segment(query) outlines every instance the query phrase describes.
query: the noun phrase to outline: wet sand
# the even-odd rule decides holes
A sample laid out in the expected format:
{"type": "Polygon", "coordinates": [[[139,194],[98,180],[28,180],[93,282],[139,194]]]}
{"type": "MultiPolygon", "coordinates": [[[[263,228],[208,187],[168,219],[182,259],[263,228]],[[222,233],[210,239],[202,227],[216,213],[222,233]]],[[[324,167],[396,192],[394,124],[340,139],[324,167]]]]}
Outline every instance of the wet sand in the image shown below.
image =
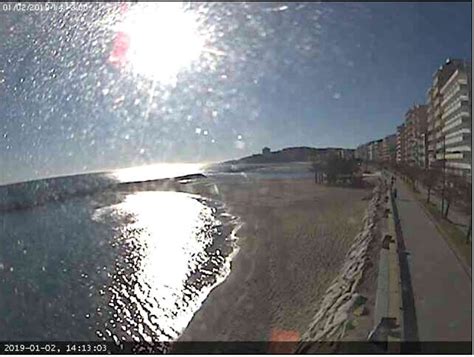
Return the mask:
{"type": "Polygon", "coordinates": [[[310,179],[251,180],[237,177],[229,179],[217,179],[206,187],[189,185],[184,190],[217,198],[225,203],[230,213],[240,217],[243,225],[237,232],[239,251],[232,263],[232,271],[227,279],[213,290],[182,335],[179,341],[267,341],[275,330],[291,330],[303,335],[317,309],[320,299],[340,268],[351,242],[362,226],[361,220],[367,205],[366,199],[370,193],[370,189],[360,189],[333,187],[317,185],[310,179]]]}

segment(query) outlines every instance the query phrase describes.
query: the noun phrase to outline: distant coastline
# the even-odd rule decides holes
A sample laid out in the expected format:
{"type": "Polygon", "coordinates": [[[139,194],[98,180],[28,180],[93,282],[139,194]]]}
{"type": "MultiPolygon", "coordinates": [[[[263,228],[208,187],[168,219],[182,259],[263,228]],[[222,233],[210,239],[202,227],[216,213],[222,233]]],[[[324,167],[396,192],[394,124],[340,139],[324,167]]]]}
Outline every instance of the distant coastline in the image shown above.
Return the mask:
{"type": "Polygon", "coordinates": [[[340,148],[332,147],[324,148],[302,147],[290,147],[275,151],[271,151],[268,147],[262,148],[262,153],[252,155],[237,159],[211,164],[206,167],[206,172],[244,172],[269,168],[276,166],[281,170],[283,165],[287,164],[291,164],[290,170],[294,170],[296,164],[300,164],[300,169],[306,171],[311,170],[311,163],[316,160],[321,160],[333,155],[343,158],[354,159],[355,149],[340,148]]]}
{"type": "Polygon", "coordinates": [[[186,174],[182,172],[170,172],[169,176],[161,175],[156,178],[152,176],[144,178],[140,176],[122,182],[112,175],[113,171],[107,172],[100,172],[63,176],[14,183],[0,186],[0,212],[28,208],[44,204],[51,201],[61,201],[73,197],[89,195],[106,190],[122,189],[129,190],[133,189],[142,190],[160,183],[166,186],[179,184],[203,178],[209,173],[243,172],[268,170],[286,173],[298,171],[298,173],[311,171],[311,161],[323,159],[331,155],[347,158],[354,158],[355,149],[337,148],[290,147],[275,151],[271,151],[267,146],[260,153],[237,159],[206,165],[202,170],[190,171],[186,174]]]}
{"type": "Polygon", "coordinates": [[[340,148],[332,147],[323,148],[303,147],[289,147],[276,151],[272,151],[268,148],[263,148],[262,153],[249,156],[234,160],[226,161],[220,164],[246,164],[269,163],[303,162],[311,162],[314,158],[332,154],[353,157],[355,149],[340,148]]]}

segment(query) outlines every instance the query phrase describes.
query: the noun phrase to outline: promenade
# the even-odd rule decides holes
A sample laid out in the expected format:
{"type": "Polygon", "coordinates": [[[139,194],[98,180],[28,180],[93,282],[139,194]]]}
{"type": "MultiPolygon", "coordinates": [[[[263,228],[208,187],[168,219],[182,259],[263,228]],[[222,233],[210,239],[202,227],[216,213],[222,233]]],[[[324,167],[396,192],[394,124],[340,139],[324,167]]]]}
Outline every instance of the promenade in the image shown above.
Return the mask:
{"type": "Polygon", "coordinates": [[[452,251],[431,220],[422,208],[420,203],[413,197],[405,183],[398,179],[395,184],[399,195],[396,200],[402,237],[406,251],[406,264],[408,269],[411,288],[411,298],[414,305],[414,312],[410,319],[413,324],[406,335],[406,340],[433,341],[470,341],[472,330],[471,318],[472,314],[471,280],[452,251]]]}

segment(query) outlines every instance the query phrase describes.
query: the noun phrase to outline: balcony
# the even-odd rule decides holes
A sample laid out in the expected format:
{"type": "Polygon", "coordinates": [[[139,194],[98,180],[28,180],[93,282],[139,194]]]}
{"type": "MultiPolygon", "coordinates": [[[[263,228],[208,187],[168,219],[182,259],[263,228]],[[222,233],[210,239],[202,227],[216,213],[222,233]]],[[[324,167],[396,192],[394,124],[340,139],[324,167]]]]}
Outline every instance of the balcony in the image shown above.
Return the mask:
{"type": "Polygon", "coordinates": [[[455,146],[451,146],[446,148],[446,152],[448,153],[459,152],[463,152],[470,153],[471,151],[471,149],[470,142],[461,142],[455,146]]]}
{"type": "Polygon", "coordinates": [[[463,162],[447,162],[446,165],[447,167],[458,168],[458,169],[471,170],[471,163],[463,162]]]}
{"type": "Polygon", "coordinates": [[[465,154],[463,153],[446,153],[445,158],[447,160],[461,160],[466,159],[465,154]]]}
{"type": "Polygon", "coordinates": [[[457,104],[448,110],[443,113],[442,118],[442,119],[446,119],[451,117],[460,113],[465,113],[469,116],[469,105],[467,101],[462,101],[457,104]]]}
{"type": "Polygon", "coordinates": [[[464,118],[469,119],[470,117],[470,116],[469,112],[463,111],[461,111],[453,115],[448,119],[444,121],[444,126],[450,125],[451,123],[460,118],[464,118]]]}
{"type": "Polygon", "coordinates": [[[440,126],[441,128],[442,122],[440,119],[437,119],[434,124],[434,128],[435,130],[439,128],[440,126]]]}
{"type": "Polygon", "coordinates": [[[457,128],[457,130],[454,130],[450,133],[446,135],[445,136],[446,140],[462,135],[467,138],[468,137],[470,137],[471,133],[471,129],[468,127],[464,128],[457,128]]]}
{"type": "Polygon", "coordinates": [[[457,131],[465,129],[464,131],[467,132],[468,130],[470,131],[471,122],[468,117],[461,117],[453,121],[450,121],[449,124],[444,126],[442,130],[443,133],[446,134],[450,135],[457,131]]]}
{"type": "Polygon", "coordinates": [[[460,99],[461,100],[468,100],[469,93],[467,88],[465,87],[458,87],[458,89],[454,92],[445,97],[441,103],[441,106],[445,108],[448,103],[450,104],[460,99]]]}

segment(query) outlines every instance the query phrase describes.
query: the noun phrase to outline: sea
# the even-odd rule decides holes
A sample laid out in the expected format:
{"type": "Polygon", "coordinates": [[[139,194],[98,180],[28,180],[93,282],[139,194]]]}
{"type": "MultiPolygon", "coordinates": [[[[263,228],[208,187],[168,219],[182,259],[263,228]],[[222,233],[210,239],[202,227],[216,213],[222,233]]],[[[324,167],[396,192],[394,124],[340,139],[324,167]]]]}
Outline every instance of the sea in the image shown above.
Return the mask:
{"type": "Polygon", "coordinates": [[[119,345],[125,341],[148,343],[177,340],[211,291],[229,276],[232,257],[238,252],[236,232],[239,225],[238,218],[229,214],[224,203],[194,194],[169,191],[122,191],[119,184],[169,178],[202,172],[199,165],[175,165],[169,164],[143,167],[25,182],[0,187],[0,341],[112,341],[119,345]]]}

